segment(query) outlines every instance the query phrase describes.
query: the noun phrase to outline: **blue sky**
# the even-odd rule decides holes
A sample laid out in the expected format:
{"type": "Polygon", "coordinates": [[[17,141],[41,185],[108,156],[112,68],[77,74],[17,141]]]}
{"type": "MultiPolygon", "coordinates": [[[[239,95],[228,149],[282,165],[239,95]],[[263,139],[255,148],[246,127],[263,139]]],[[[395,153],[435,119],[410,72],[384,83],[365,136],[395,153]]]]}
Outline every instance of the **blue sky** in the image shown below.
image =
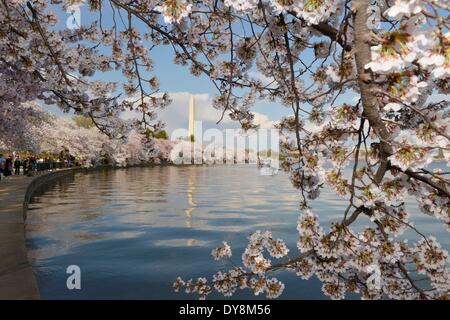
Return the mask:
{"type": "MultiPolygon", "coordinates": [[[[154,71],[151,73],[158,77],[160,82],[160,90],[167,92],[174,96],[174,103],[167,108],[162,117],[167,124],[169,131],[177,127],[183,122],[179,118],[185,114],[183,109],[188,107],[188,93],[199,95],[199,99],[197,116],[202,120],[206,121],[206,127],[215,127],[215,123],[220,117],[220,112],[208,107],[209,101],[204,101],[207,94],[209,100],[217,94],[217,90],[207,76],[196,77],[190,74],[188,67],[177,65],[173,63],[173,49],[169,46],[157,46],[151,51],[150,55],[154,63],[154,71]],[[212,121],[213,118],[217,120],[212,121]]],[[[277,121],[282,117],[291,114],[291,109],[278,104],[265,101],[258,101],[252,111],[259,113],[258,119],[270,121],[277,121]]],[[[102,80],[111,81],[124,82],[124,79],[120,72],[115,71],[107,73],[96,73],[95,78],[102,80]]],[[[86,5],[81,6],[81,25],[88,25],[99,17],[88,10],[86,5]]],[[[68,19],[72,19],[70,14],[57,7],[56,11],[60,19],[58,27],[64,27],[68,19]]],[[[112,24],[111,14],[104,14],[102,18],[103,25],[107,27],[112,24]]],[[[62,115],[57,108],[49,107],[48,110],[56,114],[62,115]]],[[[224,121],[224,125],[217,128],[225,127],[233,127],[237,125],[224,121]]],[[[142,24],[137,23],[138,28],[142,31],[146,27],[142,24]]],[[[121,25],[120,18],[116,16],[116,21],[121,25]]],[[[184,121],[187,126],[187,117],[184,121]]],[[[109,49],[104,52],[109,54],[109,49]]]]}
{"type": "MultiPolygon", "coordinates": [[[[221,125],[216,126],[215,122],[220,118],[221,113],[211,107],[211,100],[217,93],[213,83],[205,76],[195,77],[190,74],[188,67],[173,64],[173,52],[171,46],[157,46],[151,51],[150,56],[155,64],[153,74],[159,78],[161,91],[169,93],[173,99],[173,103],[165,111],[161,112],[160,118],[166,123],[169,132],[180,127],[187,127],[187,114],[189,94],[195,94],[197,102],[197,120],[203,120],[205,128],[222,128],[237,127],[237,124],[225,119],[221,125]]],[[[258,101],[253,108],[258,120],[263,126],[267,126],[292,113],[291,109],[285,107],[278,103],[273,103],[266,101],[258,101]]],[[[97,72],[94,77],[100,80],[122,82],[126,81],[119,71],[104,73],[97,72]]],[[[81,8],[81,25],[88,25],[98,19],[98,15],[89,11],[85,4],[81,8]]],[[[354,103],[355,93],[347,92],[339,97],[335,103],[354,103]]],[[[57,7],[56,11],[60,19],[58,27],[63,27],[71,15],[57,7]]],[[[112,25],[112,16],[109,6],[102,15],[102,21],[105,28],[112,25]]],[[[301,58],[305,61],[312,61],[311,50],[306,50],[301,58]]],[[[135,26],[143,32],[147,28],[143,23],[139,23],[135,20],[135,26]]],[[[57,114],[62,114],[57,108],[47,108],[57,114]]],[[[103,48],[104,52],[109,55],[109,48],[103,48]]],[[[120,17],[116,17],[116,21],[121,25],[120,17]]],[[[443,97],[432,96],[432,98],[437,100],[443,97]]]]}
{"type": "MultiPolygon", "coordinates": [[[[190,74],[188,67],[177,65],[173,63],[173,51],[171,46],[157,46],[150,52],[150,56],[153,60],[154,64],[154,70],[152,73],[159,78],[161,91],[168,92],[173,99],[173,103],[166,110],[162,112],[160,117],[167,125],[167,130],[170,132],[178,128],[187,126],[187,111],[189,98],[189,94],[196,94],[197,106],[196,118],[203,121],[206,128],[212,128],[216,127],[220,129],[233,127],[237,127],[237,124],[225,119],[221,125],[216,126],[215,122],[220,118],[221,113],[211,107],[211,100],[218,92],[208,77],[204,76],[196,77],[190,74]]],[[[279,104],[266,101],[258,101],[252,111],[258,114],[256,117],[260,125],[267,127],[277,121],[282,117],[292,114],[292,110],[279,104]]],[[[113,72],[103,73],[97,72],[94,77],[101,80],[118,82],[122,83],[126,81],[120,72],[114,71],[113,72]]],[[[81,25],[88,25],[97,19],[98,15],[94,14],[88,10],[86,5],[81,7],[81,25]]],[[[65,26],[68,19],[72,19],[69,13],[57,9],[56,11],[60,19],[59,28],[65,26]]],[[[107,8],[102,17],[102,24],[107,28],[112,25],[112,14],[107,8]]],[[[143,32],[147,27],[141,23],[134,24],[143,32]]],[[[309,49],[303,58],[307,61],[312,59],[309,49]]],[[[350,95],[346,94],[337,101],[343,101],[351,99],[350,95]]],[[[57,114],[62,114],[57,109],[51,107],[47,109],[57,114]]],[[[109,54],[109,48],[101,48],[105,54],[109,54]]],[[[121,25],[120,17],[116,16],[116,21],[121,25]]],[[[129,114],[124,117],[131,117],[129,114]]]]}

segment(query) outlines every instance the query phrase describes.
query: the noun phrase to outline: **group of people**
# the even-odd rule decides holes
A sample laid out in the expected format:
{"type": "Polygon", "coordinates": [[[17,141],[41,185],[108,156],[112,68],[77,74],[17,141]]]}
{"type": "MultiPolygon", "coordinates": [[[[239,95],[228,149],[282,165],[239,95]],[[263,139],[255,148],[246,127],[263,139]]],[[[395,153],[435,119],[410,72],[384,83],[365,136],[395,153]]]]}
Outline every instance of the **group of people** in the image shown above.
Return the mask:
{"type": "Polygon", "coordinates": [[[15,175],[20,175],[21,171],[20,169],[22,166],[23,170],[22,171],[25,176],[37,170],[37,161],[35,157],[26,158],[22,160],[19,155],[15,156],[4,157],[3,154],[0,154],[0,179],[3,177],[7,177],[11,176],[14,172],[15,175]]]}

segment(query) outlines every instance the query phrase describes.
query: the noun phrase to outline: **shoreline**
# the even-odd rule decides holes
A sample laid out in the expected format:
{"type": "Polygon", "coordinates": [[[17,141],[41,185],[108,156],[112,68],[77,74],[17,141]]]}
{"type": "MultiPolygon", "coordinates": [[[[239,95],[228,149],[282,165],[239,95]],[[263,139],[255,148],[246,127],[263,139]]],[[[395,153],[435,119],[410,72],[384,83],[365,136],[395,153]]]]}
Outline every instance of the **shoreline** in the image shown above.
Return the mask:
{"type": "Polygon", "coordinates": [[[36,191],[41,187],[52,181],[79,173],[87,173],[93,171],[115,169],[115,167],[109,166],[100,166],[91,168],[81,167],[70,168],[47,172],[33,177],[24,176],[12,177],[6,182],[2,180],[0,184],[0,293],[0,300],[40,300],[40,295],[38,285],[30,263],[28,259],[27,251],[25,230],[26,214],[29,202],[36,191]]]}

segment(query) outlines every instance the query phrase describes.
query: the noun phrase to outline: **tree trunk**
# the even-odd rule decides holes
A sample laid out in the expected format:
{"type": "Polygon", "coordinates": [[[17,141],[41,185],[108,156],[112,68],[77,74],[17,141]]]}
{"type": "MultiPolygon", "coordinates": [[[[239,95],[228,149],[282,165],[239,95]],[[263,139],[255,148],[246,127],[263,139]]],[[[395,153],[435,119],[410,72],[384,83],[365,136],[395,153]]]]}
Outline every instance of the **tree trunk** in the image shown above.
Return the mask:
{"type": "Polygon", "coordinates": [[[371,52],[370,37],[372,32],[367,25],[368,17],[367,10],[370,2],[366,0],[353,0],[355,36],[354,34],[355,55],[361,99],[363,106],[363,116],[368,120],[370,125],[380,140],[380,149],[381,163],[375,176],[375,180],[378,184],[383,178],[388,166],[388,158],[392,153],[392,148],[390,144],[390,135],[385,126],[380,116],[377,97],[374,94],[375,88],[371,81],[371,72],[364,67],[371,61],[371,52]]]}

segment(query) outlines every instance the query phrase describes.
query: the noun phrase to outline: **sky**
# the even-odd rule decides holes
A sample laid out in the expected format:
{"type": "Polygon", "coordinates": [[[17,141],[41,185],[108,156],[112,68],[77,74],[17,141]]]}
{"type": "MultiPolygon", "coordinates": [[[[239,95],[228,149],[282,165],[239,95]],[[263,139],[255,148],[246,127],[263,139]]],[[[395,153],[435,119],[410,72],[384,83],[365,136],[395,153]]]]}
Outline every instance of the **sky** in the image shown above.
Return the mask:
{"type": "MultiPolygon", "coordinates": [[[[238,123],[231,121],[226,115],[219,125],[215,123],[221,118],[221,112],[213,108],[211,102],[217,91],[210,79],[204,75],[197,77],[190,74],[188,67],[173,64],[173,52],[171,46],[157,46],[149,53],[154,63],[154,69],[151,74],[159,78],[161,92],[168,92],[173,101],[171,105],[163,111],[159,112],[159,119],[163,121],[169,134],[179,128],[188,128],[188,107],[190,94],[194,94],[196,101],[196,121],[202,121],[204,129],[213,128],[223,129],[239,127],[238,123]]],[[[293,114],[291,108],[285,107],[279,103],[266,101],[257,101],[252,110],[255,115],[255,123],[264,128],[270,128],[283,117],[293,114]]],[[[97,72],[93,78],[107,81],[126,82],[121,72],[114,71],[106,73],[97,72]]],[[[87,5],[82,5],[80,13],[80,24],[85,25],[91,24],[98,16],[88,11],[87,5]]],[[[56,11],[60,20],[57,28],[65,27],[69,23],[76,22],[71,14],[63,11],[58,7],[56,11]]],[[[102,17],[103,24],[106,28],[112,24],[111,14],[106,11],[102,17]]],[[[345,93],[336,103],[351,101],[353,97],[345,93]]],[[[58,108],[49,106],[47,110],[58,115],[69,116],[61,113],[58,108]]],[[[307,61],[312,60],[310,49],[302,57],[307,61]]],[[[264,78],[255,68],[251,71],[253,76],[264,78]]],[[[142,31],[147,27],[136,22],[135,26],[142,31]]],[[[105,50],[105,54],[110,54],[110,49],[100,47],[100,51],[105,50]]],[[[134,116],[128,112],[123,114],[124,119],[134,116]]],[[[119,17],[115,19],[121,24],[119,17]]]]}
{"type": "MultiPolygon", "coordinates": [[[[222,129],[239,127],[238,123],[231,121],[226,115],[219,125],[215,123],[221,118],[221,112],[213,108],[211,102],[218,91],[207,76],[194,77],[189,71],[188,67],[174,64],[172,47],[167,46],[159,46],[152,49],[150,55],[154,63],[154,69],[152,73],[159,78],[161,92],[168,92],[173,102],[167,109],[159,112],[159,119],[163,120],[169,133],[178,128],[188,128],[188,114],[189,98],[192,93],[195,97],[196,103],[196,121],[202,121],[204,129],[215,128],[222,129]]],[[[292,111],[280,104],[266,101],[258,101],[252,110],[255,115],[255,123],[264,128],[271,127],[284,116],[290,115],[292,111]]],[[[121,73],[116,71],[105,74],[97,72],[93,78],[102,80],[124,82],[121,73]]],[[[69,23],[76,22],[70,14],[59,9],[51,8],[57,12],[59,19],[58,29],[64,27],[69,23]]],[[[89,12],[84,4],[81,8],[80,21],[82,25],[88,25],[98,17],[89,12]]],[[[63,114],[56,106],[45,106],[46,110],[59,116],[71,116],[71,114],[63,114]]],[[[111,15],[104,14],[102,18],[105,26],[111,23],[111,15]]],[[[133,116],[130,112],[122,114],[125,119],[133,116]]],[[[145,26],[136,24],[142,31],[145,26]]]]}

